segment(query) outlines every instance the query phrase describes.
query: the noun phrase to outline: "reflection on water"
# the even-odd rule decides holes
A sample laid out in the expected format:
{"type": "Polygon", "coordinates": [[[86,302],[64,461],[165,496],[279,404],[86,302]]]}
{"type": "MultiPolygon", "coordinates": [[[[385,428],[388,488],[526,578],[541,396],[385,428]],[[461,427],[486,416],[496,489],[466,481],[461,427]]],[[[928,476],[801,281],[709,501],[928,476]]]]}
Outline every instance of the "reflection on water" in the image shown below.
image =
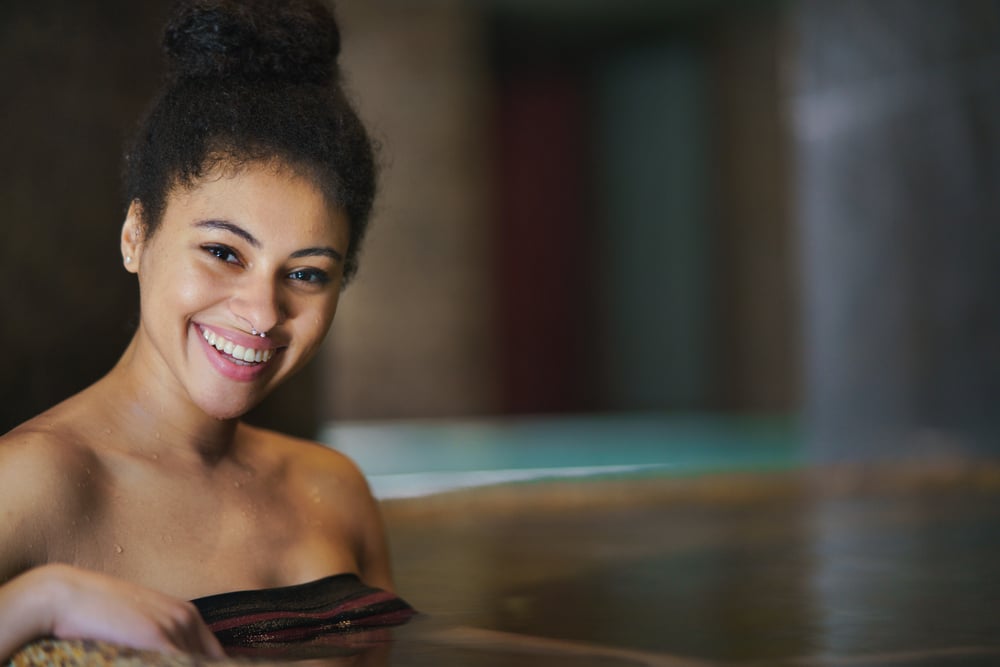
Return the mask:
{"type": "Polygon", "coordinates": [[[840,498],[828,500],[817,506],[815,546],[819,566],[813,580],[813,592],[823,612],[823,637],[826,650],[833,654],[849,654],[883,648],[909,648],[940,649],[1000,644],[1000,495],[948,489],[930,494],[909,494],[879,498],[840,498]]]}
{"type": "MultiPolygon", "coordinates": [[[[650,480],[519,486],[386,506],[400,592],[444,624],[464,625],[639,652],[653,661],[679,655],[706,664],[1000,664],[1000,472],[979,470],[940,481],[938,473],[900,478],[896,473],[868,472],[844,484],[844,474],[685,480],[650,480]]],[[[520,659],[505,663],[493,648],[491,656],[437,664],[526,664],[520,659]]],[[[392,664],[424,664],[406,653],[394,656],[392,664]]],[[[394,650],[414,642],[404,636],[394,650]]]]}

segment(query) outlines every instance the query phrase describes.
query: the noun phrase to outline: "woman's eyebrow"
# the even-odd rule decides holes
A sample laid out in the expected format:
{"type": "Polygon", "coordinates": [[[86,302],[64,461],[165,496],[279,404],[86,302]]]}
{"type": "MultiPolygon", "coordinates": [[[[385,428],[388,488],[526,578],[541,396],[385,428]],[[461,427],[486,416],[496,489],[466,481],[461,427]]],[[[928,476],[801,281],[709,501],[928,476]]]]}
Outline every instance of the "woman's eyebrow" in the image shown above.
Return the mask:
{"type": "Polygon", "coordinates": [[[254,236],[240,226],[230,222],[221,220],[204,220],[195,223],[194,226],[199,228],[216,229],[227,231],[241,238],[255,248],[260,248],[261,244],[254,236]]]}
{"type": "MultiPolygon", "coordinates": [[[[261,244],[251,233],[234,223],[222,220],[212,220],[197,221],[194,226],[199,228],[216,229],[227,231],[241,238],[255,248],[260,248],[261,244]]],[[[343,261],[343,255],[332,247],[324,246],[318,246],[297,250],[290,255],[291,258],[299,258],[313,256],[325,256],[339,262],[343,261]]]]}
{"type": "Polygon", "coordinates": [[[291,255],[292,258],[300,258],[310,256],[325,256],[335,260],[336,261],[343,261],[343,256],[338,251],[331,247],[312,247],[295,251],[291,255]]]}

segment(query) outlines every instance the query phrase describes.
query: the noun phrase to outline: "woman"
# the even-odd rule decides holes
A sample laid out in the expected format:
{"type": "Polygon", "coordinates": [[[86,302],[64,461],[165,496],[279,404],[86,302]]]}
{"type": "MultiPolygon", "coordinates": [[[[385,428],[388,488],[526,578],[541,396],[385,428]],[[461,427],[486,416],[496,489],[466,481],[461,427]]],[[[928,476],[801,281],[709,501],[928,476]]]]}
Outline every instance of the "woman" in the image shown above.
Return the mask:
{"type": "Polygon", "coordinates": [[[316,0],[201,0],[181,6],[166,29],[164,44],[170,67],[164,88],[143,122],[126,158],[127,212],[121,235],[122,262],[140,283],[141,316],[137,331],[117,365],[97,383],[2,437],[0,447],[0,657],[37,637],[100,639],[145,649],[223,655],[223,648],[202,617],[233,598],[206,597],[233,591],[257,591],[257,597],[303,583],[314,596],[329,586],[357,588],[391,620],[402,620],[410,608],[390,594],[393,584],[378,511],[361,474],[349,460],[325,447],[246,425],[239,418],[314,356],[335,314],[339,292],[354,271],[374,193],[374,165],[368,136],[340,87],[336,61],[340,37],[333,16],[316,0]]]}

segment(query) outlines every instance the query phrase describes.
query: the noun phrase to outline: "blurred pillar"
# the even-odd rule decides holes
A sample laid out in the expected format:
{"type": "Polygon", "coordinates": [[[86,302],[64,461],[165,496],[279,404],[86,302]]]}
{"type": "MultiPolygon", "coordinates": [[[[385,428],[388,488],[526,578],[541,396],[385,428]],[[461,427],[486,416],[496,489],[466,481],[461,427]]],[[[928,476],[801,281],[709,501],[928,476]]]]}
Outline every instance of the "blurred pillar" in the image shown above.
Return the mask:
{"type": "Polygon", "coordinates": [[[1000,97],[996,74],[1000,58],[1000,2],[981,0],[953,3],[932,0],[805,0],[796,6],[793,25],[798,47],[792,98],[798,166],[798,210],[801,226],[808,419],[812,429],[811,452],[817,460],[1000,455],[1000,312],[995,295],[1000,276],[1000,97]]]}
{"type": "Polygon", "coordinates": [[[721,18],[710,34],[710,105],[712,121],[710,203],[717,224],[713,241],[714,311],[714,392],[718,409],[775,414],[796,414],[801,407],[801,346],[795,222],[791,210],[790,130],[784,104],[782,70],[787,47],[784,4],[757,2],[721,18]]]}
{"type": "Polygon", "coordinates": [[[603,367],[605,402],[610,409],[704,409],[711,396],[711,299],[706,191],[706,96],[702,57],[691,45],[679,44],[633,48],[603,63],[597,74],[597,125],[596,169],[604,190],[600,193],[602,218],[593,243],[599,259],[597,294],[600,319],[604,324],[603,367]]]}
{"type": "Polygon", "coordinates": [[[503,385],[502,406],[505,413],[563,413],[589,408],[593,402],[591,301],[594,268],[590,244],[591,211],[585,197],[589,184],[587,95],[578,73],[534,62],[509,69],[498,89],[497,113],[498,195],[495,260],[497,281],[498,334],[503,385]]]}
{"type": "Polygon", "coordinates": [[[324,418],[352,419],[454,416],[497,412],[498,390],[493,370],[494,356],[492,297],[492,217],[489,203],[488,140],[491,125],[480,22],[475,8],[458,0],[416,4],[389,0],[341,0],[335,4],[343,31],[345,76],[366,123],[381,146],[382,175],[371,228],[363,250],[357,280],[342,293],[340,309],[323,352],[321,413],[324,418]]]}

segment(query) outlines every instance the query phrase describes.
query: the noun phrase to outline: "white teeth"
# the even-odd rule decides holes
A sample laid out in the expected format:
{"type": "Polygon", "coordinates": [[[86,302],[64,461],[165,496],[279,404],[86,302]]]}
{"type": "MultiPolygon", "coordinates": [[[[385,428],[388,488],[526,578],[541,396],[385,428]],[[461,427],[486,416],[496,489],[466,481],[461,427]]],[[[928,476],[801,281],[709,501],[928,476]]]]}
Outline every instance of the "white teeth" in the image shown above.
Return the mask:
{"type": "Polygon", "coordinates": [[[261,363],[269,361],[273,356],[273,350],[268,349],[260,350],[236,344],[211,331],[204,329],[203,336],[207,342],[218,350],[230,355],[236,359],[248,363],[261,363]]]}

